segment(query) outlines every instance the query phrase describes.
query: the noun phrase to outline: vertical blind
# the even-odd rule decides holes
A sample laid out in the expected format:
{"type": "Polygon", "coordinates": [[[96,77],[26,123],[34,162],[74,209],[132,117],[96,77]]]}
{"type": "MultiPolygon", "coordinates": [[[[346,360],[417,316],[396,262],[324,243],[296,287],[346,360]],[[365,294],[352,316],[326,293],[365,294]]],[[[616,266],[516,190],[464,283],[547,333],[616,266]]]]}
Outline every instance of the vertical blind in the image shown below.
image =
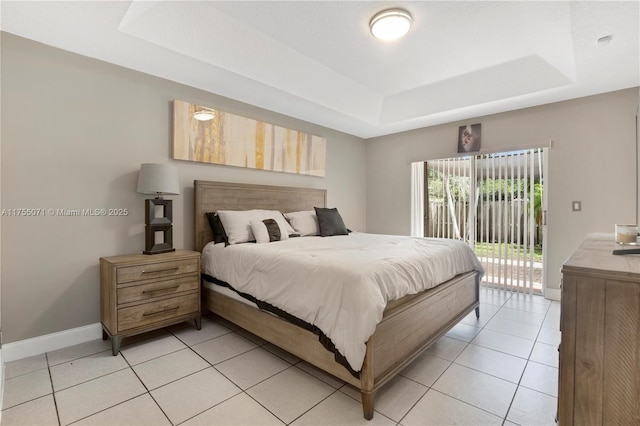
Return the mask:
{"type": "Polygon", "coordinates": [[[475,249],[485,269],[484,285],[506,289],[530,292],[542,292],[542,261],[541,257],[542,233],[542,198],[544,185],[543,148],[520,151],[427,161],[424,226],[424,236],[463,239],[475,249]]]}

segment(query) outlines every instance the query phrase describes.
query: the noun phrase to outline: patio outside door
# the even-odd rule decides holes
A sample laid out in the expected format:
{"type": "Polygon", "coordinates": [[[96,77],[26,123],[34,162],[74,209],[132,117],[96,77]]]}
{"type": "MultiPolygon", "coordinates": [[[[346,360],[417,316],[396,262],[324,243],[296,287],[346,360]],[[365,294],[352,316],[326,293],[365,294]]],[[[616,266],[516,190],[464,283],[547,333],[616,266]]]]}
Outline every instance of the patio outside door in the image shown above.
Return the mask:
{"type": "Polygon", "coordinates": [[[540,294],[544,292],[544,252],[546,225],[545,168],[547,156],[547,148],[427,161],[425,165],[424,236],[463,239],[473,247],[486,272],[482,284],[491,287],[540,294]]]}

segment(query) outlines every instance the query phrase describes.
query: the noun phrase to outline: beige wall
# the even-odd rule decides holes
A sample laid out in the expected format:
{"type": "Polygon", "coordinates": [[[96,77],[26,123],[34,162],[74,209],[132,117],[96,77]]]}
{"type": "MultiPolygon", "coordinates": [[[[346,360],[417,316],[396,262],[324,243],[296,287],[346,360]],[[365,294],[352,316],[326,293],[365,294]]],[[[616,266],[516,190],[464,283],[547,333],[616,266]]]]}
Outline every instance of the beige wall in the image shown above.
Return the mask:
{"type": "Polygon", "coordinates": [[[549,213],[549,286],[558,288],[560,265],[588,231],[611,231],[615,222],[635,222],[635,123],[638,89],[629,90],[421,129],[367,141],[202,91],[42,45],[3,32],[1,50],[1,204],[2,208],[128,208],[128,217],[2,217],[1,256],[1,322],[6,343],[99,322],[98,257],[143,250],[143,196],[134,192],[140,162],[173,162],[179,169],[183,193],[174,198],[174,247],[192,248],[192,179],[201,179],[327,188],[329,206],[338,206],[349,228],[368,232],[403,234],[410,233],[410,162],[455,156],[458,125],[481,122],[483,151],[490,152],[545,145],[553,139],[548,175],[549,213]],[[319,178],[170,160],[172,99],[187,100],[327,137],[327,177],[319,178]],[[571,213],[570,202],[581,199],[583,212],[571,213]]]}
{"type": "Polygon", "coordinates": [[[552,139],[554,146],[550,149],[546,189],[548,193],[548,288],[559,288],[561,265],[584,237],[589,232],[613,232],[614,223],[636,223],[636,161],[635,118],[638,88],[626,90],[494,115],[372,139],[367,142],[367,231],[372,232],[410,235],[410,162],[456,156],[458,126],[465,124],[482,123],[482,152],[508,151],[526,147],[547,146],[552,139]],[[582,212],[571,212],[571,201],[582,201],[582,212]]]}
{"type": "Polygon", "coordinates": [[[197,179],[325,188],[328,192],[328,205],[338,207],[349,228],[365,231],[365,142],[361,139],[158,78],[49,47],[3,33],[1,42],[2,126],[1,200],[3,208],[127,208],[130,213],[125,217],[4,217],[2,225],[2,322],[5,341],[11,342],[99,322],[99,256],[141,252],[144,245],[144,196],[135,192],[139,165],[145,162],[171,162],[178,167],[183,192],[174,199],[174,247],[193,248],[192,181],[197,179]],[[172,99],[181,99],[327,137],[327,169],[325,178],[176,161],[170,160],[172,99]]]}

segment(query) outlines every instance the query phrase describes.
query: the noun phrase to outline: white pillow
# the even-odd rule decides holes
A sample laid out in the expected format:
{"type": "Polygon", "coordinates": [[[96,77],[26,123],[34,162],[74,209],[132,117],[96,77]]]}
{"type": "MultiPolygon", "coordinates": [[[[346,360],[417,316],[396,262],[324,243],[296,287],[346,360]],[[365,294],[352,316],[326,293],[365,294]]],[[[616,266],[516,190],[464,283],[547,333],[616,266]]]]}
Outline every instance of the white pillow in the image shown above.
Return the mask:
{"type": "MultiPolygon", "coordinates": [[[[250,223],[251,229],[257,243],[267,243],[271,242],[271,241],[267,227],[264,221],[252,220],[250,223]]],[[[278,241],[286,240],[290,238],[289,237],[287,230],[282,223],[276,220],[277,225],[280,230],[280,237],[278,241]]]]}
{"type": "Polygon", "coordinates": [[[296,212],[286,213],[285,216],[289,221],[294,230],[302,236],[312,236],[319,235],[320,233],[318,221],[315,211],[300,211],[296,212]]]}
{"type": "Polygon", "coordinates": [[[261,221],[265,219],[275,219],[281,228],[286,230],[287,235],[291,234],[295,232],[283,217],[282,213],[276,210],[250,210],[242,211],[218,210],[217,212],[228,239],[229,244],[236,244],[255,240],[250,223],[253,220],[261,221]]]}

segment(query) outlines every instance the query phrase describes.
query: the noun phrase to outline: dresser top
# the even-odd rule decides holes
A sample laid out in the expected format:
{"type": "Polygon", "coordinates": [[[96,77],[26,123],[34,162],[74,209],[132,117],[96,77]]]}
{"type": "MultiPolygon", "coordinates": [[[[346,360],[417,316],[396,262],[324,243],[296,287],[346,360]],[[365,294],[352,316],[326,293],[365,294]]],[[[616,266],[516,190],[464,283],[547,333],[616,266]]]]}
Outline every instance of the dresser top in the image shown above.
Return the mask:
{"type": "Polygon", "coordinates": [[[605,273],[612,278],[617,279],[640,281],[640,255],[612,255],[613,250],[629,248],[640,248],[640,246],[626,246],[615,243],[614,234],[598,233],[588,235],[578,248],[567,260],[563,265],[562,270],[563,273],[570,272],[588,274],[600,274],[605,273]]]}

